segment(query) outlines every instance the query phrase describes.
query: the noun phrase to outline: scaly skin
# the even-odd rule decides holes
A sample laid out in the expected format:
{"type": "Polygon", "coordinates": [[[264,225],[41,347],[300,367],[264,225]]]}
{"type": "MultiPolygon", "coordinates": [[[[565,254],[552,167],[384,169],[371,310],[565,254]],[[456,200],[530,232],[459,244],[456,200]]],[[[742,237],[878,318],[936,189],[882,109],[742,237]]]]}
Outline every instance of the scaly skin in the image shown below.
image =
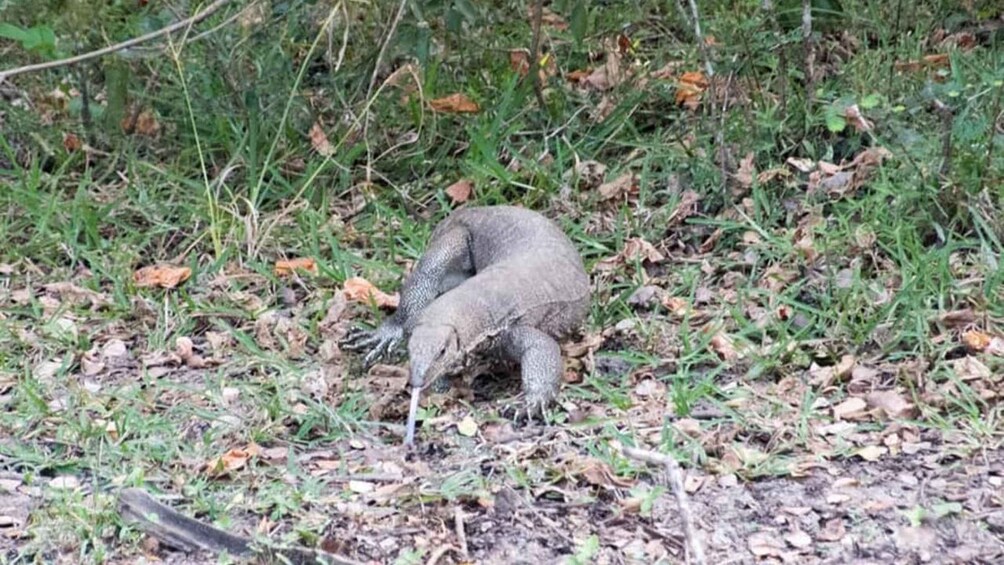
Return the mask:
{"type": "MultiPolygon", "coordinates": [[[[461,366],[473,353],[493,354],[520,364],[526,414],[539,414],[554,400],[561,381],[562,362],[557,340],[577,328],[585,317],[589,299],[589,282],[578,253],[565,234],[550,221],[533,211],[507,206],[465,208],[455,212],[435,228],[426,251],[403,285],[399,310],[375,331],[354,331],[344,343],[348,349],[369,350],[364,360],[369,364],[385,355],[406,338],[410,362],[410,385],[419,390],[438,382],[461,366]]],[[[407,434],[410,440],[414,432],[412,423],[407,434]]]]}

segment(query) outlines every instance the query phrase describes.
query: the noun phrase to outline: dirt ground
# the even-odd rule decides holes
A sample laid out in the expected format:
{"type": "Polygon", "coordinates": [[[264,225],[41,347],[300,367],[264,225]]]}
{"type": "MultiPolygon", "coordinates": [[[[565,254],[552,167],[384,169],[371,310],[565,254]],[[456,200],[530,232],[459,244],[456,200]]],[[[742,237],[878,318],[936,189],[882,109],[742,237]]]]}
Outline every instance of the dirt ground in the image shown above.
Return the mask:
{"type": "MultiPolygon", "coordinates": [[[[407,455],[398,447],[331,446],[331,450],[364,461],[384,460],[383,468],[400,470],[387,476],[331,477],[330,494],[310,509],[329,518],[321,546],[369,563],[394,563],[409,546],[426,549],[424,562],[457,563],[558,563],[581,551],[590,535],[597,541],[581,563],[682,563],[684,541],[678,512],[670,492],[662,492],[644,512],[636,488],[659,483],[663,477],[656,469],[635,478],[615,477],[608,466],[580,455],[590,442],[587,436],[572,431],[519,429],[500,433],[495,442],[471,440],[452,445],[428,436],[417,454],[407,455]],[[467,473],[467,480],[483,479],[485,487],[477,496],[463,496],[453,501],[420,502],[422,493],[459,472],[467,473]],[[537,477],[531,489],[520,488],[505,469],[515,459],[529,472],[576,460],[563,479],[537,477]],[[353,497],[338,496],[352,480],[353,497]]],[[[1004,558],[1004,457],[999,449],[965,459],[947,455],[934,437],[915,452],[874,462],[821,460],[805,477],[741,480],[732,474],[708,475],[690,470],[687,482],[691,508],[710,563],[816,563],[839,564],[920,563],[1000,563],[1004,558]]],[[[0,484],[0,515],[9,523],[27,523],[33,510],[45,505],[41,488],[26,488],[15,474],[7,473],[0,484]]],[[[180,554],[149,540],[144,543],[144,555],[124,556],[114,562],[217,563],[215,557],[180,554]]],[[[253,530],[260,516],[232,516],[237,525],[253,530]]],[[[2,552],[11,556],[19,541],[5,535],[2,552]]]]}

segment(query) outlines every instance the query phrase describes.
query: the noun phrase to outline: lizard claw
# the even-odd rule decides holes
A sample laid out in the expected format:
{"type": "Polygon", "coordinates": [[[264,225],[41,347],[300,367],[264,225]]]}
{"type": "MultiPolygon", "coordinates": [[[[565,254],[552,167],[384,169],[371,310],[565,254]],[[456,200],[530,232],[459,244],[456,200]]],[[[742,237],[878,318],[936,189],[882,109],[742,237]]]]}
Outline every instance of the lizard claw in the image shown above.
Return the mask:
{"type": "Polygon", "coordinates": [[[525,400],[523,401],[505,405],[500,409],[500,413],[503,417],[512,421],[514,425],[521,426],[528,425],[537,421],[544,423],[551,419],[551,414],[544,404],[536,403],[532,403],[525,400]]]}
{"type": "Polygon", "coordinates": [[[403,339],[403,328],[395,324],[385,323],[375,330],[368,330],[360,328],[356,328],[350,331],[342,342],[342,347],[350,351],[356,351],[369,350],[363,359],[364,365],[368,367],[392,351],[403,339]]]}

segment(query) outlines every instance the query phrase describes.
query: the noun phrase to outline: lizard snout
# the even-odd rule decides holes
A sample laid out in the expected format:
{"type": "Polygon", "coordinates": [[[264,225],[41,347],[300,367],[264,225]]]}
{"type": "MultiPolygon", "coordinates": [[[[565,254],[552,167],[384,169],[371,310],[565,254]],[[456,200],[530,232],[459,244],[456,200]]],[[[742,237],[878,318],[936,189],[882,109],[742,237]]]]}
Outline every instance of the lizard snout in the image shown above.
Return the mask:
{"type": "Polygon", "coordinates": [[[425,376],[428,371],[429,363],[418,360],[412,360],[410,367],[409,380],[411,387],[416,388],[422,388],[425,382],[425,376]]]}

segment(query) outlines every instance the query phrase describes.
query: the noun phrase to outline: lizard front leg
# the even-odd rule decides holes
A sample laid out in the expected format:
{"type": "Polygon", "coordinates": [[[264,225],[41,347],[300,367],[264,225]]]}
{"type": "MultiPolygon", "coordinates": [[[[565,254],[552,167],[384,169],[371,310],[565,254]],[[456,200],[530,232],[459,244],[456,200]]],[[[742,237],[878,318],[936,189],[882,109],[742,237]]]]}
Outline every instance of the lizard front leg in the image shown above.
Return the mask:
{"type": "Polygon", "coordinates": [[[499,351],[503,356],[520,365],[525,413],[528,418],[543,414],[548,405],[555,399],[560,386],[563,366],[559,344],[556,340],[541,330],[528,326],[518,326],[511,328],[500,336],[499,351]]]}
{"type": "Polygon", "coordinates": [[[396,312],[375,330],[356,329],[350,332],[342,343],[347,350],[368,350],[363,363],[368,366],[391,351],[406,337],[420,313],[437,297],[458,285],[472,275],[474,270],[469,245],[469,235],[467,229],[461,225],[450,225],[434,231],[427,249],[402,287],[400,303],[396,312]]]}

